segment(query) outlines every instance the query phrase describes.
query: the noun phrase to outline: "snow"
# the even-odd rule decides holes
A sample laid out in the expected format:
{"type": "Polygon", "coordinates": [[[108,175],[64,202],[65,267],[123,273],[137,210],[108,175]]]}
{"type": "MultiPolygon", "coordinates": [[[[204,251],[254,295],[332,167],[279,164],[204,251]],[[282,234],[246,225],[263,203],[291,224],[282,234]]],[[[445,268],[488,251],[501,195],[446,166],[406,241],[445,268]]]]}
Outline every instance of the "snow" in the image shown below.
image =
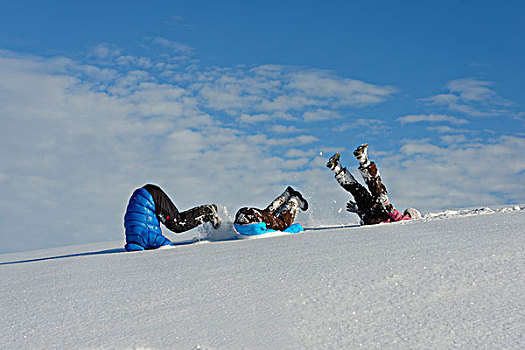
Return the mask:
{"type": "Polygon", "coordinates": [[[495,209],[483,208],[426,214],[423,220],[365,227],[319,228],[299,234],[252,240],[220,240],[183,245],[171,249],[129,253],[123,251],[121,242],[104,243],[0,255],[0,349],[380,349],[523,349],[525,345],[525,209],[518,206],[495,209]]]}

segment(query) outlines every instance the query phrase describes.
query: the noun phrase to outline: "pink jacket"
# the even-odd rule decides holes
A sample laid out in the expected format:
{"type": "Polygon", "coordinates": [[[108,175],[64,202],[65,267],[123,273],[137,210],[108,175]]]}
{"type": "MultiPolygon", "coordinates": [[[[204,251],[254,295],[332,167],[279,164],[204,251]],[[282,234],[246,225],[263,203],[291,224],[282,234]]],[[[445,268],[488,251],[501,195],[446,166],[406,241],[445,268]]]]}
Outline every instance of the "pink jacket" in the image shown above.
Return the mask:
{"type": "Polygon", "coordinates": [[[390,219],[386,221],[383,222],[386,223],[401,221],[406,220],[411,220],[411,218],[410,216],[406,216],[400,213],[397,209],[393,208],[393,210],[387,214],[390,216],[390,219]]]}

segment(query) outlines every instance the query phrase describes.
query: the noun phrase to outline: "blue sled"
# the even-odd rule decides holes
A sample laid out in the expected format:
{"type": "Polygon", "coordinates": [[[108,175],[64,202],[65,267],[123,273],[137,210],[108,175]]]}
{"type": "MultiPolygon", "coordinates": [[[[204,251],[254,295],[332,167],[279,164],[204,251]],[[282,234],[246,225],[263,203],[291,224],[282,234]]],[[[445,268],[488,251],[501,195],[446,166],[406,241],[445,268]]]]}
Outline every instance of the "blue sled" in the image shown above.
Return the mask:
{"type": "Polygon", "coordinates": [[[298,233],[304,231],[303,226],[299,223],[295,223],[290,226],[282,231],[278,231],[266,228],[266,223],[262,222],[263,223],[257,223],[244,225],[234,224],[235,229],[240,235],[245,236],[258,236],[270,233],[280,232],[287,233],[298,233]]]}

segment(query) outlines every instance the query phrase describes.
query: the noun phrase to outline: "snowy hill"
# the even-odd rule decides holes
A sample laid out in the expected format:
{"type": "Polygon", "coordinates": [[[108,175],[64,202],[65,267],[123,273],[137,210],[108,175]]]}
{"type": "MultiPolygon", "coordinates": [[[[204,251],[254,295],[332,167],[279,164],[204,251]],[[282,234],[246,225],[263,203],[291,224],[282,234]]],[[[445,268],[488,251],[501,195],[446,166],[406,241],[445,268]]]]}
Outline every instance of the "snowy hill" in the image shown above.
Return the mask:
{"type": "Polygon", "coordinates": [[[122,242],[106,243],[0,255],[1,349],[361,349],[523,349],[525,345],[525,209],[515,207],[494,210],[484,209],[428,214],[424,220],[366,227],[307,231],[301,234],[264,239],[227,241],[182,245],[172,249],[132,253],[123,253],[122,242]]]}

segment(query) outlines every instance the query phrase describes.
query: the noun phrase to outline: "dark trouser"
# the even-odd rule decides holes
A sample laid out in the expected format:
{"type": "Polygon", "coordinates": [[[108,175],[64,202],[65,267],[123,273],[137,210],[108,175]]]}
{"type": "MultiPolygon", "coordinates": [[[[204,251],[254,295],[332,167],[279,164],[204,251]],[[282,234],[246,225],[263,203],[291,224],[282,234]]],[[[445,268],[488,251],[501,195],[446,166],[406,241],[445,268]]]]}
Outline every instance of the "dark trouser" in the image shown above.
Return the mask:
{"type": "Polygon", "coordinates": [[[386,221],[390,218],[383,204],[382,200],[387,200],[387,193],[386,188],[382,182],[380,175],[374,162],[371,162],[367,168],[359,167],[359,170],[369,190],[368,190],[356,180],[350,172],[345,168],[335,176],[340,185],[347,191],[351,193],[354,198],[358,208],[358,214],[365,225],[375,224],[386,221]]]}
{"type": "Polygon", "coordinates": [[[165,192],[159,187],[155,185],[149,184],[144,186],[143,186],[153,197],[155,204],[155,211],[161,222],[170,230],[177,233],[185,232],[198,226],[206,222],[213,221],[215,212],[212,205],[203,205],[192,208],[186,211],[180,212],[173,203],[165,192]]]}
{"type": "Polygon", "coordinates": [[[235,224],[245,224],[265,222],[267,229],[270,229],[282,231],[292,225],[299,211],[299,206],[297,200],[293,199],[293,197],[289,198],[284,194],[278,197],[263,210],[256,208],[248,207],[244,207],[238,210],[235,220],[235,224]]]}
{"type": "Polygon", "coordinates": [[[206,222],[212,222],[214,214],[213,211],[209,205],[202,205],[190,209],[186,211],[182,212],[178,212],[172,217],[166,220],[165,224],[167,228],[174,232],[179,233],[187,231],[196,227],[206,222]]]}

